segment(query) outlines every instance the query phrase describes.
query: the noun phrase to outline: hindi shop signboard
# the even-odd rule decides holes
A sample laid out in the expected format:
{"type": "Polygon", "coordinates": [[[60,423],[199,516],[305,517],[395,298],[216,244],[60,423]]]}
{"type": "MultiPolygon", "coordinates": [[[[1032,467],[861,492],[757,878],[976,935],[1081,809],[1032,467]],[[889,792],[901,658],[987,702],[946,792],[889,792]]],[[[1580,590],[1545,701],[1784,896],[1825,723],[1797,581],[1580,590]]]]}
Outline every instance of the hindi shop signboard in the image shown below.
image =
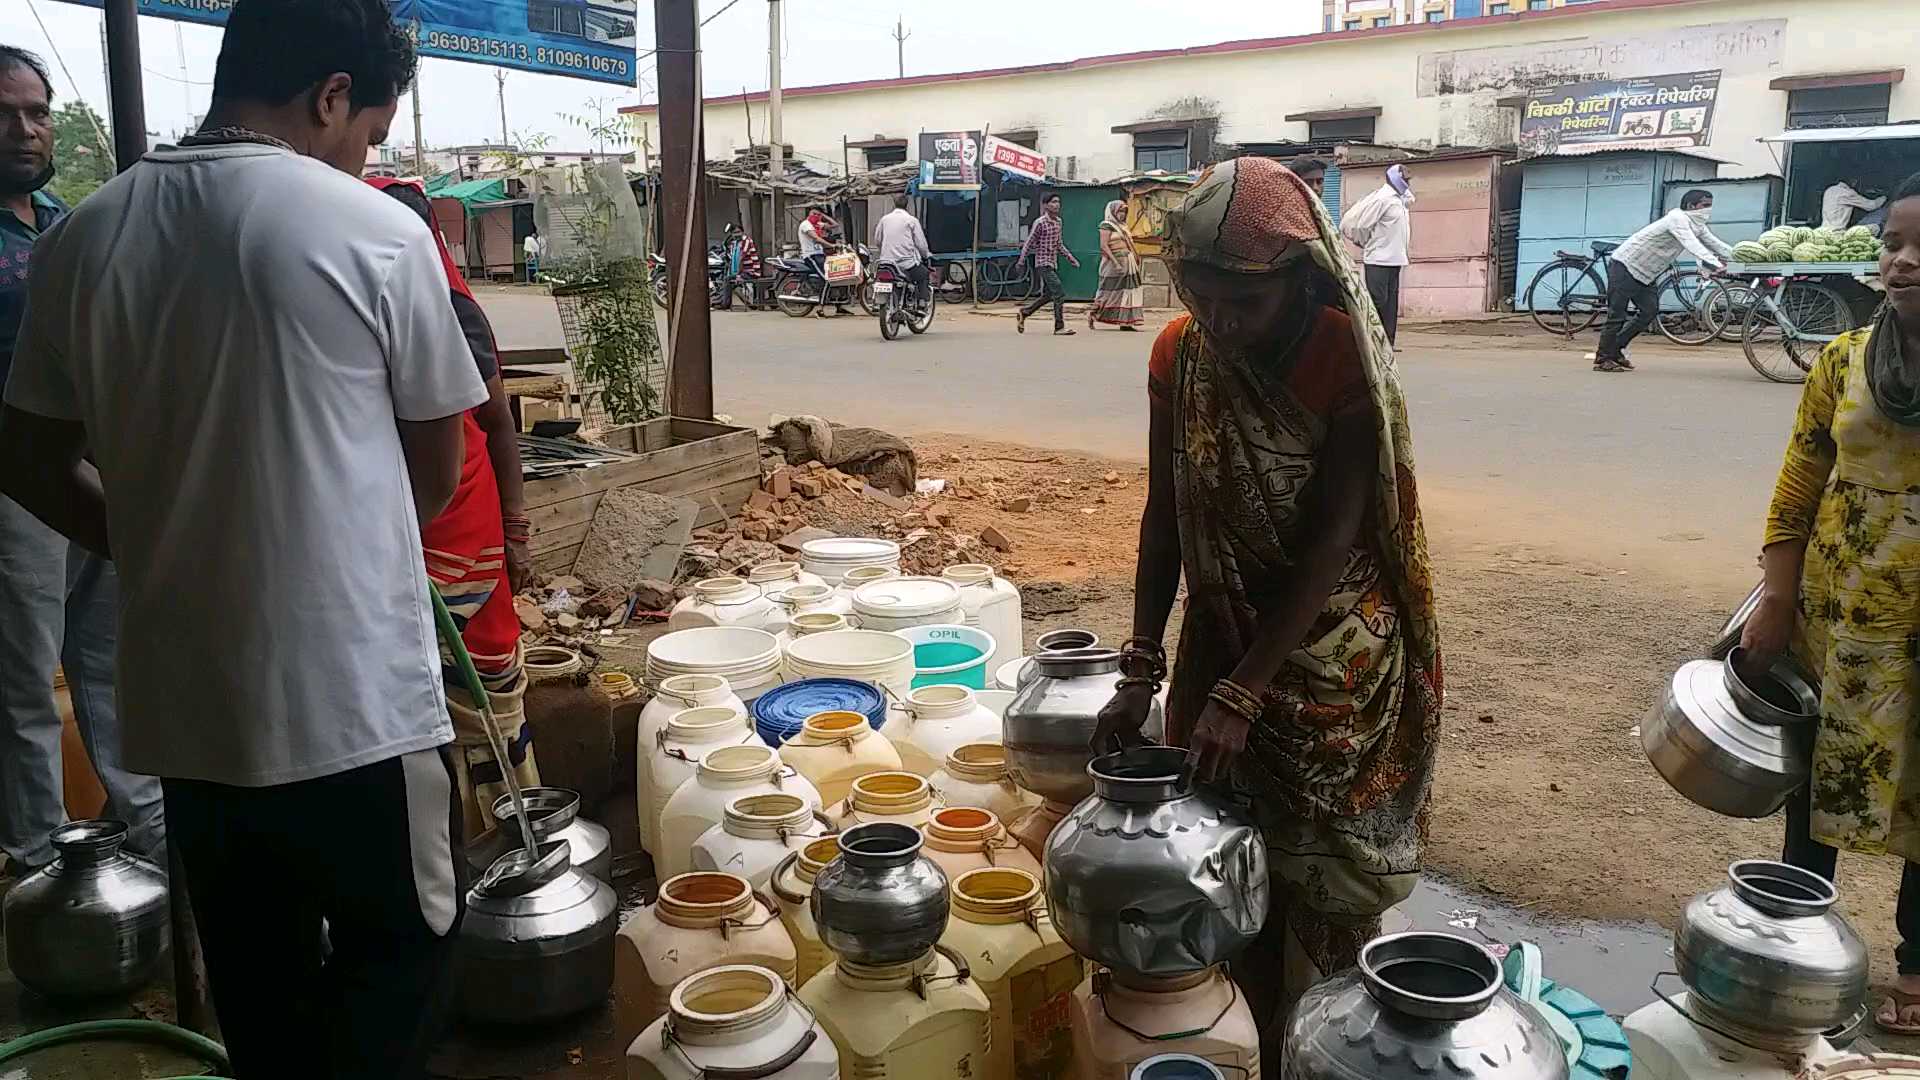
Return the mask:
{"type": "Polygon", "coordinates": [[[1561,152],[1594,152],[1602,150],[1648,150],[1696,148],[1708,144],[1721,75],[1719,70],[1691,73],[1572,83],[1531,93],[1522,113],[1519,142],[1522,153],[1528,156],[1561,152]]]}
{"type": "Polygon", "coordinates": [[[981,184],[981,163],[982,137],[978,131],[953,131],[949,132],[924,132],[919,135],[920,188],[928,190],[978,191],[981,184]]]}
{"type": "Polygon", "coordinates": [[[1047,162],[1045,157],[1030,149],[988,134],[985,140],[985,153],[987,164],[1004,172],[1038,182],[1045,182],[1047,175],[1047,162]]]}
{"type": "MultiPolygon", "coordinates": [[[[633,86],[636,80],[637,0],[387,0],[397,23],[417,28],[420,55],[633,86]]],[[[138,14],[222,27],[234,0],[137,0],[138,14]]],[[[89,7],[101,8],[101,0],[69,0],[89,7]]]]}

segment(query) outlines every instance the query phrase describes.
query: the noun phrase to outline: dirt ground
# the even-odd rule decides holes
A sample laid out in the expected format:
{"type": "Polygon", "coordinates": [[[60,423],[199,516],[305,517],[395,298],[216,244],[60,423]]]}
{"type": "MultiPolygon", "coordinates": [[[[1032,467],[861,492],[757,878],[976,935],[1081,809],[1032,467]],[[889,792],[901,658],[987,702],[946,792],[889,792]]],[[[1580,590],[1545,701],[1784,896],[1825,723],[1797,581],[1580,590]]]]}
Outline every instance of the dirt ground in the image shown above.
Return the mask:
{"type": "MultiPolygon", "coordinates": [[[[1540,914],[1672,924],[1688,897],[1710,888],[1737,858],[1777,857],[1782,819],[1737,822],[1696,807],[1671,790],[1644,760],[1637,727],[1669,673],[1710,644],[1722,618],[1680,572],[1686,536],[1673,536],[1672,573],[1623,571],[1545,553],[1586,547],[1581,538],[1544,535],[1530,518],[1531,544],[1495,544],[1474,539],[1523,532],[1499,528],[1496,519],[1511,512],[1470,492],[1421,488],[1438,591],[1447,691],[1428,866],[1455,882],[1540,914]]],[[[1085,626],[1116,642],[1130,633],[1134,552],[1146,490],[1145,469],[1136,464],[948,436],[916,437],[924,477],[964,477],[976,497],[944,500],[963,531],[995,526],[1014,542],[1002,569],[1023,589],[1029,635],[1058,626],[1085,626]],[[1033,500],[1027,513],[1007,513],[1001,504],[1023,496],[1033,500]]],[[[1896,863],[1848,856],[1841,861],[1842,893],[1849,917],[1874,946],[1876,979],[1890,980],[1896,863]]]]}

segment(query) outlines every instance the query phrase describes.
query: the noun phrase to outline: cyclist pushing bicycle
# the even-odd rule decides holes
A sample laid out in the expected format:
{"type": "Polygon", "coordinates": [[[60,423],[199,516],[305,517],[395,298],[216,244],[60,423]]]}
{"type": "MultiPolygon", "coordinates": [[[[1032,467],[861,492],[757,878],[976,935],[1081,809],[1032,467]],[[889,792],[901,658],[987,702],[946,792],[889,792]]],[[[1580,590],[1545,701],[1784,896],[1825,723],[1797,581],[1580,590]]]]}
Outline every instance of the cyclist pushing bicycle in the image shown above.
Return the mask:
{"type": "Polygon", "coordinates": [[[1712,193],[1694,188],[1683,195],[1679,207],[1644,227],[1610,253],[1607,270],[1607,318],[1596,353],[1589,355],[1597,372],[1631,371],[1634,367],[1625,355],[1628,344],[1651,326],[1660,313],[1659,291],[1656,286],[1661,276],[1684,250],[1700,263],[1703,273],[1717,277],[1732,256],[1732,248],[1707,228],[1713,202],[1712,193]]]}

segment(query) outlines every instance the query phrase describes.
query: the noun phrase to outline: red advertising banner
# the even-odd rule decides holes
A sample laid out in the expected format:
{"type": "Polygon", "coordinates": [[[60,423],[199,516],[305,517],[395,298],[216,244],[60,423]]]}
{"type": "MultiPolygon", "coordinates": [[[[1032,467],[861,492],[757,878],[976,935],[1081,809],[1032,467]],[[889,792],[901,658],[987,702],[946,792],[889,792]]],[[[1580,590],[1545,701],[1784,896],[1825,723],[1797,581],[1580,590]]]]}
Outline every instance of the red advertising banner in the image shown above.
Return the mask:
{"type": "Polygon", "coordinates": [[[986,163],[1005,172],[1043,183],[1047,175],[1047,161],[1045,157],[1030,149],[988,134],[985,140],[985,155],[986,163]]]}

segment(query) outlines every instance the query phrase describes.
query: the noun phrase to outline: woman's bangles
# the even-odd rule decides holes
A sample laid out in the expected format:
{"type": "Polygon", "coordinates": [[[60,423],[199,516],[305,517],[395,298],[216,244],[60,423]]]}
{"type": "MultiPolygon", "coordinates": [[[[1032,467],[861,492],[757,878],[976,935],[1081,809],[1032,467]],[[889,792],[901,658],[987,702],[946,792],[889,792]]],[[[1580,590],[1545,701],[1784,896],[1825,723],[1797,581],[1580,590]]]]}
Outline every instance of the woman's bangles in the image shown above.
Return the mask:
{"type": "Polygon", "coordinates": [[[1250,723],[1256,722],[1263,711],[1259,696],[1229,678],[1223,678],[1217,682],[1207,695],[1209,699],[1250,723]]]}
{"type": "Polygon", "coordinates": [[[503,526],[504,540],[509,543],[529,543],[531,536],[531,523],[529,517],[523,514],[503,514],[503,526]]]}
{"type": "Polygon", "coordinates": [[[1124,642],[1121,649],[1121,669],[1123,677],[1118,685],[1122,687],[1133,685],[1148,685],[1157,693],[1168,672],[1168,663],[1164,646],[1155,639],[1143,637],[1133,637],[1124,642]]]}

